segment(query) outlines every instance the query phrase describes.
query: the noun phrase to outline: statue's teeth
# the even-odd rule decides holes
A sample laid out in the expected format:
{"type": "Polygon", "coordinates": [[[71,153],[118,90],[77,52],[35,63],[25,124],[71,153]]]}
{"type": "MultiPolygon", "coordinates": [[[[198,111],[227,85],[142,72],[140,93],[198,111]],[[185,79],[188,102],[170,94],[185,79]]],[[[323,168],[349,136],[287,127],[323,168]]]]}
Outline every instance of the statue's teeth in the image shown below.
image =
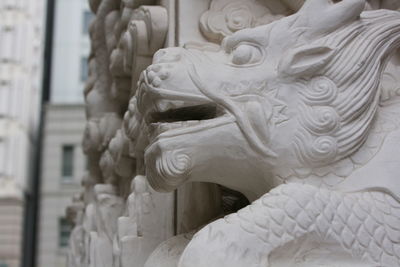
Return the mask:
{"type": "Polygon", "coordinates": [[[150,137],[153,138],[160,134],[170,130],[179,128],[188,127],[199,125],[202,122],[198,120],[193,120],[189,121],[182,121],[166,123],[159,123],[161,122],[156,123],[152,123],[149,125],[149,129],[150,137]]]}
{"type": "Polygon", "coordinates": [[[202,121],[196,120],[193,120],[189,121],[184,121],[183,124],[185,126],[190,126],[197,125],[202,121]]]}

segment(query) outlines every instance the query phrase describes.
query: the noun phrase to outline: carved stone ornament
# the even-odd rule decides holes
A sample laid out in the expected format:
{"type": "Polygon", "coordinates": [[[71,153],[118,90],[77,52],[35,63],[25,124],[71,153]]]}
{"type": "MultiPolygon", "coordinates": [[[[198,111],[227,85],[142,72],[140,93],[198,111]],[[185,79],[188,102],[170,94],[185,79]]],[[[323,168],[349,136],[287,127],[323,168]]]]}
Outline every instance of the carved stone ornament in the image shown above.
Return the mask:
{"type": "Polygon", "coordinates": [[[261,25],[270,23],[283,16],[279,15],[272,15],[269,9],[255,0],[245,1],[239,0],[233,1],[219,0],[211,2],[210,10],[204,13],[200,21],[200,26],[203,33],[207,37],[212,41],[219,42],[225,37],[228,36],[237,31],[248,28],[252,28],[261,25]]]}
{"type": "MultiPolygon", "coordinates": [[[[200,20],[198,29],[211,43],[190,42],[181,47],[163,48],[168,23],[166,10],[160,6],[135,7],[135,1],[92,0],[91,5],[96,14],[96,22],[92,28],[93,60],[91,78],[85,92],[88,105],[88,124],[83,144],[90,163],[89,174],[84,178],[83,211],[74,206],[81,214],[71,245],[71,266],[110,267],[318,267],[389,267],[400,266],[400,128],[400,99],[399,78],[400,17],[398,1],[332,0],[283,1],[265,0],[211,0],[208,10],[192,11],[200,20]],[[201,220],[180,232],[179,222],[197,211],[179,210],[180,202],[188,194],[179,191],[191,182],[210,183],[211,187],[202,187],[205,196],[216,196],[200,203],[210,208],[215,204],[229,206],[234,212],[228,215],[222,211],[212,219],[208,213],[206,223],[201,220]]],[[[171,11],[177,20],[181,19],[178,6],[171,11]]],[[[172,23],[167,29],[174,31],[180,27],[172,23]]]]}
{"type": "Polygon", "coordinates": [[[133,146],[129,130],[135,131],[135,125],[123,123],[124,113],[129,119],[128,104],[130,97],[134,95],[140,74],[152,61],[153,54],[164,46],[168,25],[168,15],[165,7],[158,6],[154,0],[90,0],[89,4],[96,16],[89,29],[92,41],[92,50],[89,62],[89,78],[84,92],[86,101],[87,123],[83,139],[83,149],[88,158],[88,173],[83,177],[82,184],[84,189],[79,207],[83,206],[79,216],[75,215],[78,205],[74,202],[68,210],[72,217],[78,217],[74,221],[76,225],[72,233],[68,265],[76,267],[91,267],[132,266],[133,262],[142,267],[148,256],[161,243],[172,235],[171,215],[173,202],[171,194],[160,194],[149,188],[146,179],[134,178],[141,173],[143,157],[136,157],[139,153],[129,148],[133,146]],[[142,179],[148,187],[135,186],[131,188],[130,184],[137,185],[142,179]]]}

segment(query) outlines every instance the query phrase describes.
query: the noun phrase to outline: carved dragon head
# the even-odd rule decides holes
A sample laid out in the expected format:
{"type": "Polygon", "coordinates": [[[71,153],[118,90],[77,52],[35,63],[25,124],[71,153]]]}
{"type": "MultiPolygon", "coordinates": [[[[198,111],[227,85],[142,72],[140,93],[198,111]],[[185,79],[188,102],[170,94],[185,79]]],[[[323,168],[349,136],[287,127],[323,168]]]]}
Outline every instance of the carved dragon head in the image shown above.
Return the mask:
{"type": "Polygon", "coordinates": [[[327,174],[326,168],[334,166],[340,171],[340,162],[354,155],[364,144],[374,123],[380,100],[379,80],[389,55],[399,45],[400,37],[399,13],[389,11],[363,11],[365,4],[363,0],[330,1],[326,0],[308,0],[298,13],[263,26],[239,31],[224,39],[221,46],[211,45],[188,44],[185,48],[170,48],[161,50],[154,55],[153,64],[144,71],[136,96],[138,109],[147,126],[150,143],[145,152],[146,173],[150,183],[155,189],[164,191],[173,190],[186,181],[200,181],[217,183],[239,191],[253,199],[293,176],[306,177],[315,172],[323,177],[327,174]]]}

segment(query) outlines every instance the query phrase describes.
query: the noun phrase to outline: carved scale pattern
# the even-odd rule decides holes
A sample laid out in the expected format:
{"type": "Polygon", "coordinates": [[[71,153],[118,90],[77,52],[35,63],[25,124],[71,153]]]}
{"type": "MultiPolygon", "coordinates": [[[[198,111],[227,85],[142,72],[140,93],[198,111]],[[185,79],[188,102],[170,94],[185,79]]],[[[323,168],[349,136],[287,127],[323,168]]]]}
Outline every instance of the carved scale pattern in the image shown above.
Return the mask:
{"type": "MultiPolygon", "coordinates": [[[[357,257],[370,260],[377,266],[384,266],[391,267],[400,265],[400,204],[389,195],[379,192],[369,192],[345,194],[308,185],[291,184],[279,186],[249,206],[232,215],[230,215],[207,226],[195,236],[193,240],[208,238],[207,242],[212,248],[212,243],[218,242],[218,246],[224,245],[225,253],[218,253],[224,255],[237,255],[238,260],[249,252],[249,248],[240,247],[240,240],[231,240],[236,235],[224,236],[227,227],[237,229],[233,231],[243,231],[239,236],[243,238],[256,236],[262,246],[258,248],[258,255],[254,255],[254,261],[252,266],[267,266],[263,255],[267,255],[277,248],[308,233],[316,233],[321,239],[332,238],[340,243],[343,248],[357,257]],[[226,240],[219,244],[219,240],[226,240]]],[[[186,266],[183,259],[182,267],[186,266]]]]}

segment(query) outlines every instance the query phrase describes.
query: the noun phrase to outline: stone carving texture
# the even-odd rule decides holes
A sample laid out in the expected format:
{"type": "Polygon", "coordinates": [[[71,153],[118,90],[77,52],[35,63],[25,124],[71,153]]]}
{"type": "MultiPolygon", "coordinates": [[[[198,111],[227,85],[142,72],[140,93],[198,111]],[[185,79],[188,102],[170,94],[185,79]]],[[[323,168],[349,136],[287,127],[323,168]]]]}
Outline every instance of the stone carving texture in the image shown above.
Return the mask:
{"type": "Polygon", "coordinates": [[[225,37],[233,34],[234,32],[248,28],[253,28],[257,26],[267,24],[272,22],[278,18],[283,17],[278,15],[272,15],[269,9],[255,0],[251,1],[226,1],[222,0],[220,1],[212,1],[211,3],[210,10],[203,14],[200,21],[200,26],[203,33],[207,37],[212,41],[220,42],[225,37]]]}
{"type": "Polygon", "coordinates": [[[168,16],[165,8],[157,5],[154,0],[125,0],[121,1],[107,0],[89,1],[92,10],[96,16],[90,27],[92,43],[92,52],[89,61],[89,77],[85,90],[88,120],[83,140],[83,148],[89,160],[89,172],[83,179],[82,184],[85,190],[69,209],[70,218],[77,225],[72,233],[69,260],[69,266],[85,266],[89,267],[108,266],[133,266],[143,266],[148,256],[156,247],[170,236],[172,227],[169,222],[172,211],[169,207],[172,200],[170,195],[160,194],[150,190],[145,179],[136,178],[140,173],[141,159],[133,146],[132,132],[140,130],[140,125],[133,125],[127,121],[134,111],[128,103],[131,96],[135,94],[137,82],[140,74],[152,61],[153,54],[164,45],[168,24],[168,16]]]}
{"type": "Polygon", "coordinates": [[[398,75],[399,67],[397,50],[400,45],[400,12],[381,8],[398,9],[399,5],[394,1],[344,0],[340,1],[318,0],[298,1],[212,0],[209,9],[200,16],[199,29],[211,43],[190,43],[182,47],[163,48],[168,24],[166,10],[152,1],[104,1],[89,1],[97,17],[92,26],[93,55],[90,60],[91,75],[85,93],[88,106],[88,123],[83,145],[90,161],[90,171],[83,181],[84,191],[69,209],[77,225],[71,239],[70,266],[204,267],[283,266],[400,266],[400,187],[397,181],[400,172],[398,155],[400,132],[398,75]],[[173,207],[172,196],[154,192],[170,192],[189,182],[209,182],[236,191],[234,200],[243,195],[253,203],[225,217],[220,216],[189,233],[172,237],[173,207]]]}

